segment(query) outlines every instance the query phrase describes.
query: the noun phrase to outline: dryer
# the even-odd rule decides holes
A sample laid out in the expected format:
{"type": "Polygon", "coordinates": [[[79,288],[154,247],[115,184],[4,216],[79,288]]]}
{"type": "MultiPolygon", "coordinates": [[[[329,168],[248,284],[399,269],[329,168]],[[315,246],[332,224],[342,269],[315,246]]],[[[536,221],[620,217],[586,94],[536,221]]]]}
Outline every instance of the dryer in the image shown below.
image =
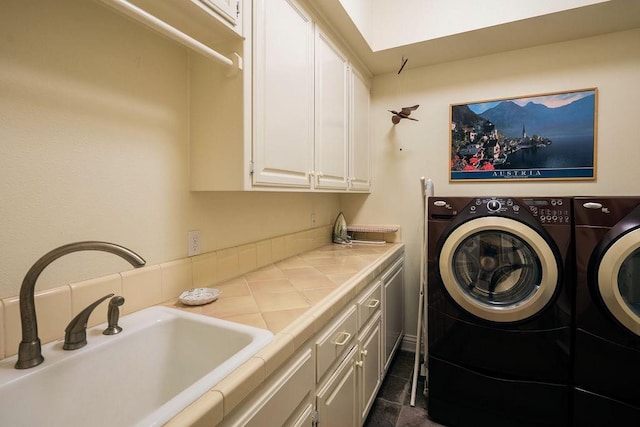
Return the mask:
{"type": "Polygon", "coordinates": [[[572,328],[572,220],[571,199],[560,197],[438,197],[428,199],[428,274],[427,297],[428,323],[428,411],[430,419],[448,426],[513,426],[568,425],[569,417],[572,328]]]}
{"type": "Polygon", "coordinates": [[[576,291],[574,382],[573,400],[574,404],[574,425],[638,425],[640,421],[640,298],[640,197],[575,197],[576,291]]]}

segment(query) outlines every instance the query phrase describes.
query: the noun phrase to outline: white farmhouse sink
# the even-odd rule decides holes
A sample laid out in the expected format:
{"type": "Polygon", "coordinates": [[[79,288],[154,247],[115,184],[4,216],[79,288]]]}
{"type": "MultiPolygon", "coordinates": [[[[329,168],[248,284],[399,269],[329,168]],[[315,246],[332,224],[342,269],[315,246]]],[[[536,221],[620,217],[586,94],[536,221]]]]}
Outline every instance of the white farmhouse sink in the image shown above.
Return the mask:
{"type": "Polygon", "coordinates": [[[14,369],[16,356],[0,361],[0,426],[160,426],[194,401],[273,339],[273,334],[269,331],[165,307],[153,307],[121,318],[119,322],[124,331],[114,336],[101,335],[107,324],[87,330],[88,345],[81,349],[72,351],[63,351],[61,341],[43,345],[44,363],[34,368],[23,370],[14,369]]]}

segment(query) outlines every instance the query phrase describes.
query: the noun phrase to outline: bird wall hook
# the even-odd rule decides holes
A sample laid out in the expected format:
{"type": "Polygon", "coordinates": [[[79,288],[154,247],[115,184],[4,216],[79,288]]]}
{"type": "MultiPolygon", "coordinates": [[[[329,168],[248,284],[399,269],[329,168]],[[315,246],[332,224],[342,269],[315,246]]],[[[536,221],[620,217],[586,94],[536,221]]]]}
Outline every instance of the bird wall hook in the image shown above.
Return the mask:
{"type": "Polygon", "coordinates": [[[401,119],[407,119],[415,121],[419,121],[417,119],[409,117],[412,111],[416,110],[419,106],[420,105],[413,105],[415,106],[401,108],[401,111],[389,110],[387,110],[393,114],[393,115],[391,119],[394,125],[399,123],[401,119]]]}

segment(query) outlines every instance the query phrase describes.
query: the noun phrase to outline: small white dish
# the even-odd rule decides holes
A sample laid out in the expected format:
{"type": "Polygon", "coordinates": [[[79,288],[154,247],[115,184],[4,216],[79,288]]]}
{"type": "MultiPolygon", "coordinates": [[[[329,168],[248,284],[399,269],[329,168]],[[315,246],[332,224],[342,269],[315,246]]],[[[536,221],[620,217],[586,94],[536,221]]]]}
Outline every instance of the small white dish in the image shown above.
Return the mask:
{"type": "Polygon", "coordinates": [[[218,289],[212,288],[193,288],[188,290],[181,293],[178,298],[180,302],[186,305],[201,305],[209,303],[217,300],[219,296],[222,292],[218,289]]]}

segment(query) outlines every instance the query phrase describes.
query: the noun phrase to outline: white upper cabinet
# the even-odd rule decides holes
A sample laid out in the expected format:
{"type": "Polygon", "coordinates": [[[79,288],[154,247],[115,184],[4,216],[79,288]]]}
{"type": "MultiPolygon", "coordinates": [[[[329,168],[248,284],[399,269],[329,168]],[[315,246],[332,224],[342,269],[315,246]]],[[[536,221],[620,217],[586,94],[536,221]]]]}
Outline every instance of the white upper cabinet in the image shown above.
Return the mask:
{"type": "Polygon", "coordinates": [[[243,10],[242,2],[248,0],[101,0],[101,2],[120,11],[144,24],[150,19],[140,19],[140,15],[152,16],[151,20],[157,19],[205,45],[213,48],[232,39],[243,36],[242,14],[243,10]],[[135,13],[135,10],[142,10],[143,14],[135,13]]]}
{"type": "Polygon", "coordinates": [[[255,5],[254,49],[253,124],[253,184],[306,188],[310,188],[310,174],[312,170],[314,130],[314,96],[313,23],[310,16],[293,0],[256,0],[255,5]]]}
{"type": "Polygon", "coordinates": [[[367,78],[356,72],[350,57],[324,25],[297,0],[242,0],[246,12],[242,16],[245,37],[239,47],[237,43],[223,45],[233,52],[239,52],[244,60],[240,72],[230,76],[226,69],[207,62],[195,54],[190,61],[190,171],[191,189],[195,191],[308,191],[329,192],[370,191],[369,130],[369,88],[367,78]]]}
{"type": "Polygon", "coordinates": [[[370,124],[369,120],[370,102],[370,90],[368,85],[362,75],[352,68],[351,77],[351,107],[350,116],[351,124],[350,128],[349,181],[349,189],[353,191],[369,191],[371,183],[370,137],[370,124]]]}
{"type": "Polygon", "coordinates": [[[369,88],[360,74],[352,74],[349,58],[317,21],[294,0],[255,0],[254,11],[253,160],[253,186],[294,188],[323,191],[368,191],[370,187],[369,132],[369,88]]]}
{"type": "Polygon", "coordinates": [[[325,33],[316,26],[315,49],[315,138],[314,188],[347,190],[348,186],[347,180],[348,160],[349,126],[349,65],[347,57],[331,42],[325,33]]]}
{"type": "Polygon", "coordinates": [[[219,15],[233,26],[237,26],[240,22],[240,13],[241,13],[239,0],[192,0],[200,3],[209,8],[219,15]]]}

